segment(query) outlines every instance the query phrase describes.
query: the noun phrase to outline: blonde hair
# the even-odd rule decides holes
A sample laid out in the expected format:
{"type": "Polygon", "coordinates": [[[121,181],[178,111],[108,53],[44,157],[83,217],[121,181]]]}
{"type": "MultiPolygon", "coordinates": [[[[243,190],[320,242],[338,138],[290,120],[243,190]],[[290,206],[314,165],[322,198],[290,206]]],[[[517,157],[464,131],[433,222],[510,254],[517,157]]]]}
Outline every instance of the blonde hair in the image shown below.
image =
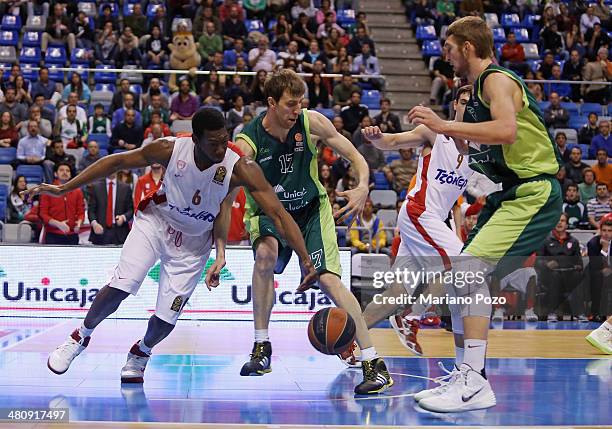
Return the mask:
{"type": "Polygon", "coordinates": [[[481,59],[490,59],[493,54],[493,49],[494,45],[492,32],[484,20],[479,17],[471,16],[466,16],[455,21],[448,27],[447,34],[447,38],[454,36],[457,40],[458,44],[461,45],[467,41],[474,46],[477,57],[481,59]]]}
{"type": "Polygon", "coordinates": [[[296,72],[290,69],[283,69],[272,74],[272,76],[267,79],[264,85],[264,93],[266,98],[271,96],[277,103],[281,98],[285,91],[288,91],[291,96],[298,97],[304,95],[305,89],[303,81],[296,72]]]}

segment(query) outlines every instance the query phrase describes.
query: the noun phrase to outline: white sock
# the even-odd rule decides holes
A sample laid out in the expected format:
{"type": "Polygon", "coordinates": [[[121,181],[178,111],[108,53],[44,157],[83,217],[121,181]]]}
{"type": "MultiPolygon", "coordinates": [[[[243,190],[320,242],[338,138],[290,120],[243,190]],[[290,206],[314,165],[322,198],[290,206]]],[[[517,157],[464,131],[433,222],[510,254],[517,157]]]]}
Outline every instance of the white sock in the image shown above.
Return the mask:
{"type": "Polygon", "coordinates": [[[484,368],[486,354],[487,342],[486,340],[474,339],[464,339],[464,354],[463,363],[468,365],[475,371],[480,373],[484,368]]]}
{"type": "Polygon", "coordinates": [[[78,330],[81,337],[81,338],[85,338],[89,336],[93,333],[94,329],[93,328],[91,329],[85,327],[83,323],[80,328],[78,330]]]}
{"type": "Polygon", "coordinates": [[[140,342],[139,345],[139,349],[143,352],[149,355],[151,354],[152,350],[152,348],[147,346],[144,341],[144,337],[140,342]]]}
{"type": "Polygon", "coordinates": [[[262,329],[258,330],[256,329],[254,330],[255,334],[255,342],[260,342],[269,341],[269,338],[268,329],[262,329]]]}
{"type": "Polygon", "coordinates": [[[464,350],[466,350],[462,347],[455,346],[455,352],[456,356],[455,361],[455,365],[458,369],[460,367],[464,360],[464,350]]]}
{"type": "Polygon", "coordinates": [[[378,357],[376,350],[374,346],[367,348],[361,350],[361,354],[360,359],[362,361],[369,361],[374,359],[378,357]]]}
{"type": "Polygon", "coordinates": [[[600,326],[603,327],[605,329],[606,329],[611,332],[612,332],[612,324],[610,322],[606,321],[600,326]]]}

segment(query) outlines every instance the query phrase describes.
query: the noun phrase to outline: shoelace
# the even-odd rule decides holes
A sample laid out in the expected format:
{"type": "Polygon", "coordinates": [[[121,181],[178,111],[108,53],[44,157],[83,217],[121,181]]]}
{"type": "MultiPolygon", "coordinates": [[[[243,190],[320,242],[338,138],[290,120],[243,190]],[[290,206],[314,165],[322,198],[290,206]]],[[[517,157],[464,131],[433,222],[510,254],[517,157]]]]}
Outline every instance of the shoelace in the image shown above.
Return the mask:
{"type": "Polygon", "coordinates": [[[264,344],[262,343],[257,343],[256,342],[255,349],[251,355],[250,354],[251,359],[257,358],[260,359],[263,357],[264,353],[264,344]]]}
{"type": "Polygon", "coordinates": [[[363,361],[362,364],[364,375],[364,381],[375,381],[376,379],[376,374],[375,367],[373,363],[373,361],[363,361]]]}
{"type": "Polygon", "coordinates": [[[438,364],[439,368],[447,374],[436,378],[432,380],[442,386],[452,384],[459,375],[459,371],[455,369],[450,371],[446,369],[442,362],[439,361],[438,364]]]}
{"type": "Polygon", "coordinates": [[[139,370],[145,367],[148,360],[148,357],[142,357],[134,355],[131,356],[133,357],[128,358],[126,365],[126,367],[130,368],[134,368],[139,370]]]}
{"type": "Polygon", "coordinates": [[[70,340],[72,341],[67,341],[58,347],[58,351],[65,352],[63,351],[68,351],[71,353],[75,353],[81,345],[81,344],[72,339],[70,340]]]}

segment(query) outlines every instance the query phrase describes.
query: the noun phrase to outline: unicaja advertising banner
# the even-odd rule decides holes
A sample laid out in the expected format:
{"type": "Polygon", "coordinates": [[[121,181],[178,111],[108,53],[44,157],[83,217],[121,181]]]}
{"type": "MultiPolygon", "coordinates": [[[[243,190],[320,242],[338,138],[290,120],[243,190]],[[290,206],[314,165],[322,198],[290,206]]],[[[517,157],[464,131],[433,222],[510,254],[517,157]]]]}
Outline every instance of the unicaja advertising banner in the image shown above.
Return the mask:
{"type": "MultiPolygon", "coordinates": [[[[52,317],[83,318],[100,288],[108,282],[121,253],[121,248],[107,247],[0,246],[0,316],[17,317],[52,317]]],[[[210,291],[205,287],[203,274],[195,291],[184,307],[181,319],[214,320],[252,320],[252,284],[253,253],[250,248],[232,248],[226,250],[226,265],[221,273],[220,286],[210,291]]],[[[275,304],[272,315],[272,321],[307,321],[317,310],[333,304],[318,290],[313,289],[297,294],[296,289],[300,282],[300,271],[297,257],[293,257],[282,275],[275,275],[275,304]]],[[[111,318],[138,319],[148,319],[154,312],[157,297],[160,266],[158,261],[149,271],[137,295],[128,297],[111,318]]],[[[349,250],[340,250],[340,261],[343,268],[342,282],[348,287],[350,280],[351,255],[349,250]]],[[[206,267],[213,263],[215,254],[213,249],[206,267]]]]}

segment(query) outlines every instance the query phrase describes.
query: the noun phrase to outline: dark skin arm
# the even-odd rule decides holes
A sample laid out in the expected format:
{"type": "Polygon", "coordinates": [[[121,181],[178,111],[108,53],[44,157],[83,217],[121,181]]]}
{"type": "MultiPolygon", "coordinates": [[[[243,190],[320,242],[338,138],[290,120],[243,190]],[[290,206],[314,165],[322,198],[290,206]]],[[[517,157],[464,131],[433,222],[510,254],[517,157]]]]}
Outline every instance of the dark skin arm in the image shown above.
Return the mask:
{"type": "Polygon", "coordinates": [[[279,201],[273,189],[266,179],[261,169],[257,163],[243,156],[234,166],[232,178],[230,184],[230,188],[242,186],[248,189],[256,203],[273,222],[280,235],[285,239],[298,255],[304,276],[303,282],[299,285],[298,290],[305,290],[317,280],[318,275],[312,263],[301,232],[294,220],[279,201]]]}

